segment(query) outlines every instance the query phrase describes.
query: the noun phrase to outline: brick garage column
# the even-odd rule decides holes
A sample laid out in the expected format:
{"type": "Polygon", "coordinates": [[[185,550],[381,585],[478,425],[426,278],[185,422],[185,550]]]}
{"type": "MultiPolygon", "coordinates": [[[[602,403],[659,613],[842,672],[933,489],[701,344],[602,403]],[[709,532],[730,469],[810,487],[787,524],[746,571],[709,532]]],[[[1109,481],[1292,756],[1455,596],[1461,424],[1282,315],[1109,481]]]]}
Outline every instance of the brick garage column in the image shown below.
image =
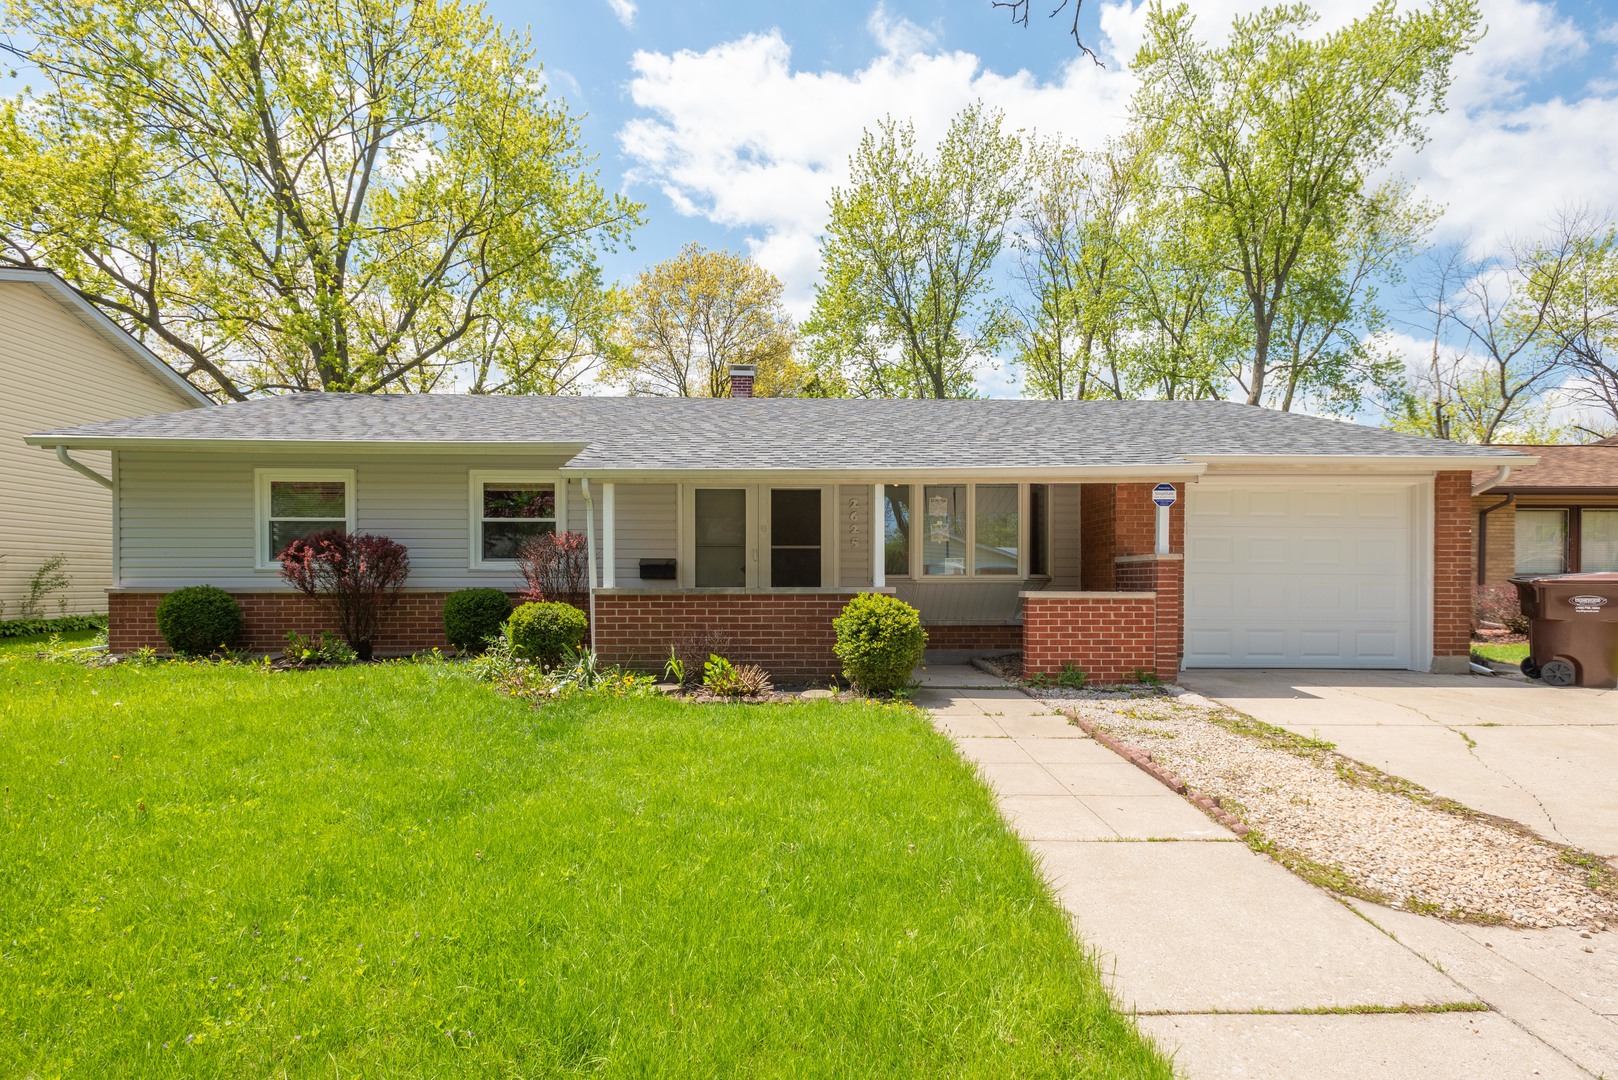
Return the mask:
{"type": "Polygon", "coordinates": [[[1471,606],[1475,569],[1474,515],[1471,502],[1471,476],[1469,472],[1452,470],[1437,473],[1434,481],[1433,520],[1434,549],[1433,556],[1433,671],[1463,674],[1466,670],[1470,648],[1471,606]]]}

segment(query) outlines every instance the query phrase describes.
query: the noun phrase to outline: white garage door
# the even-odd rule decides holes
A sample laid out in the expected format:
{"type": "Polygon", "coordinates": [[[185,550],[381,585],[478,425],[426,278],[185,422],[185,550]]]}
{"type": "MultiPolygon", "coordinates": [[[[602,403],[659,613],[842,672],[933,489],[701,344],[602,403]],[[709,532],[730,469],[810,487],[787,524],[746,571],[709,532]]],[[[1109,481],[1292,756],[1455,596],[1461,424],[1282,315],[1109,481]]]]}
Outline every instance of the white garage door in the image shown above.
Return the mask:
{"type": "Polygon", "coordinates": [[[1207,481],[1188,486],[1186,586],[1186,667],[1325,667],[1406,668],[1411,663],[1415,489],[1410,485],[1241,486],[1232,482],[1207,481]]]}

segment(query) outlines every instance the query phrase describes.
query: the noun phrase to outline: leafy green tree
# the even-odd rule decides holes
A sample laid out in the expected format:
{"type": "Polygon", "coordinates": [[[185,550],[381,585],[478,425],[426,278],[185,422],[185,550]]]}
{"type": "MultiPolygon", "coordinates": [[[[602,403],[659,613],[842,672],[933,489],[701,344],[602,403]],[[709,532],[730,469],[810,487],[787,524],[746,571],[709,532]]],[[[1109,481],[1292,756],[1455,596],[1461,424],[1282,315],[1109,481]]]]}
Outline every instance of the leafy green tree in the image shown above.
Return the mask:
{"type": "Polygon", "coordinates": [[[822,250],[822,277],[812,314],[803,327],[824,378],[865,396],[947,398],[971,395],[974,371],[1008,336],[1009,320],[1004,301],[995,296],[992,273],[1018,202],[1019,138],[1002,130],[1002,114],[973,104],[955,118],[933,156],[918,147],[912,126],[885,119],[874,133],[866,131],[851,161],[851,182],[834,190],[822,250]]]}
{"type": "Polygon", "coordinates": [[[1561,349],[1566,376],[1565,392],[1581,414],[1575,422],[1582,434],[1603,439],[1618,433],[1618,225],[1584,214],[1572,244],[1568,267],[1551,301],[1550,322],[1561,349]]]}
{"type": "Polygon", "coordinates": [[[1397,150],[1424,144],[1426,117],[1442,109],[1453,61],[1477,39],[1478,13],[1474,0],[1435,0],[1432,7],[1401,14],[1385,0],[1348,26],[1315,38],[1307,35],[1318,17],[1305,5],[1276,6],[1234,21],[1230,42],[1217,48],[1197,39],[1188,7],[1152,7],[1148,37],[1134,65],[1142,81],[1131,111],[1165,184],[1154,211],[1181,219],[1169,230],[1201,250],[1220,278],[1206,313],[1246,345],[1227,367],[1226,387],[1251,404],[1290,406],[1305,392],[1329,404],[1354,401],[1353,379],[1366,372],[1340,346],[1356,313],[1367,313],[1363,291],[1422,230],[1427,217],[1402,184],[1372,185],[1397,150]],[[1374,244],[1361,242],[1368,222],[1378,230],[1374,244]]]}
{"type": "Polygon", "coordinates": [[[686,397],[721,397],[729,394],[729,365],[748,362],[758,367],[755,394],[791,393],[804,378],[794,359],[794,329],[782,303],[782,285],[776,277],[749,258],[726,251],[709,251],[691,242],[676,256],[642,272],[627,297],[618,332],[619,350],[604,376],[634,393],[686,397]]]}
{"type": "Polygon", "coordinates": [[[567,388],[596,356],[606,327],[597,251],[625,240],[641,208],[601,190],[566,106],[549,97],[527,42],[504,33],[478,9],[452,0],[337,0],[321,5],[263,0],[105,0],[4,0],[4,19],[26,62],[43,74],[43,89],[0,104],[0,263],[53,268],[105,312],[218,397],[287,390],[396,391],[446,385],[509,391],[567,388]]]}
{"type": "Polygon", "coordinates": [[[1025,175],[1026,193],[1014,236],[1021,281],[1028,299],[1015,312],[1016,365],[1022,370],[1025,389],[1033,396],[1056,399],[1124,396],[1120,357],[1126,320],[1131,248],[1137,245],[1130,213],[1138,198],[1133,157],[1127,144],[1091,154],[1056,139],[1029,145],[1025,175]]]}
{"type": "Polygon", "coordinates": [[[1421,290],[1431,343],[1429,358],[1393,399],[1391,424],[1397,428],[1466,442],[1553,442],[1570,434],[1554,417],[1553,405],[1571,379],[1577,385],[1577,351],[1588,327],[1583,313],[1572,310],[1573,300],[1585,287],[1585,272],[1600,243],[1600,233],[1584,215],[1562,214],[1546,236],[1512,239],[1496,257],[1468,260],[1458,246],[1441,255],[1421,290]]]}

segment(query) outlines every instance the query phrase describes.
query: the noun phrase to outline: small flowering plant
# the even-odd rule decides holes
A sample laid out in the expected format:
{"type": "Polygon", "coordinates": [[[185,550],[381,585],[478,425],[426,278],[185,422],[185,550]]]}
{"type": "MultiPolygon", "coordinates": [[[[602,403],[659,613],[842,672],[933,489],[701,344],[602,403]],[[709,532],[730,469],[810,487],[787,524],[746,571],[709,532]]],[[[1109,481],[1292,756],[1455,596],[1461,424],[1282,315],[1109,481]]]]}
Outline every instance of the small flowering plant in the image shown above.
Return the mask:
{"type": "Polygon", "coordinates": [[[370,661],[383,615],[395,603],[409,573],[408,549],[385,536],[329,530],[292,541],[280,555],[282,578],[325,608],[343,638],[361,661],[370,661]]]}

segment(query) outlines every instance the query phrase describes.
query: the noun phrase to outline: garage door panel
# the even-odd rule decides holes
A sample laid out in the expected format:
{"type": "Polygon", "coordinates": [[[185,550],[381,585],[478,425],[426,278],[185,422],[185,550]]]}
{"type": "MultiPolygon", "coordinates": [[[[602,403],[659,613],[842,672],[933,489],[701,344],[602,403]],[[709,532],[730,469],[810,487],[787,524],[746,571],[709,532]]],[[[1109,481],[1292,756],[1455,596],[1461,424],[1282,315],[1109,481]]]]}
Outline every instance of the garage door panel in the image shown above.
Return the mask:
{"type": "Polygon", "coordinates": [[[1186,588],[1186,666],[1291,666],[1408,667],[1412,645],[1412,500],[1409,486],[1372,487],[1320,484],[1302,488],[1242,488],[1211,483],[1188,492],[1186,588]]]}

